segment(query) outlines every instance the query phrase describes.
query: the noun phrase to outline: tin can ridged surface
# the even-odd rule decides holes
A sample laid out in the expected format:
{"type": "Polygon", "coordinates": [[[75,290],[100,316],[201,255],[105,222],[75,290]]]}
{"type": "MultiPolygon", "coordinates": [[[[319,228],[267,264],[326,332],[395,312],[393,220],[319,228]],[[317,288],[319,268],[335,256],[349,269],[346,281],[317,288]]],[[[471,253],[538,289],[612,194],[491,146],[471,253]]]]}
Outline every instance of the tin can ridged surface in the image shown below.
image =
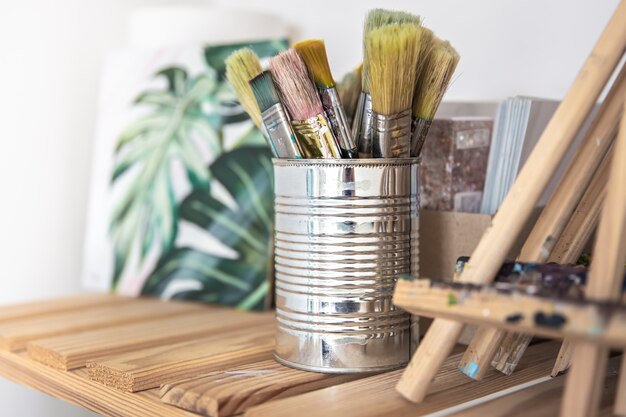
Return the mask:
{"type": "Polygon", "coordinates": [[[275,259],[276,317],[277,323],[276,358],[285,364],[304,369],[326,372],[368,372],[401,367],[409,361],[411,344],[409,315],[392,305],[393,286],[400,274],[418,274],[418,159],[401,159],[331,160],[274,160],[276,198],[275,259]]]}

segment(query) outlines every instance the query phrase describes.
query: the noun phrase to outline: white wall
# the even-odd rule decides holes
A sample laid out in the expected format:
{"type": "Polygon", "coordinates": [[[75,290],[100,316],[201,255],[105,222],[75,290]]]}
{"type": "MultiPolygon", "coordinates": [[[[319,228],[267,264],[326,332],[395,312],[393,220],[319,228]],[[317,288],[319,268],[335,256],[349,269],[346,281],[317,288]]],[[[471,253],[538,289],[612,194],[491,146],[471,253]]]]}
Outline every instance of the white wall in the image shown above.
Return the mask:
{"type": "MultiPolygon", "coordinates": [[[[0,196],[0,304],[77,292],[84,236],[84,227],[99,72],[104,52],[109,48],[123,46],[126,41],[126,22],[130,9],[146,5],[176,3],[168,0],[1,0],[0,12],[0,196]]],[[[558,98],[563,96],[618,1],[546,0],[359,0],[318,0],[315,7],[309,2],[290,0],[217,0],[192,3],[275,12],[294,25],[297,38],[319,37],[326,39],[332,68],[338,76],[359,62],[361,26],[364,13],[373,6],[408,10],[424,16],[426,24],[457,47],[462,57],[457,78],[447,98],[465,100],[499,100],[509,95],[522,94],[558,98]]],[[[33,394],[0,379],[1,415],[40,416],[83,415],[44,396],[33,394]]]]}

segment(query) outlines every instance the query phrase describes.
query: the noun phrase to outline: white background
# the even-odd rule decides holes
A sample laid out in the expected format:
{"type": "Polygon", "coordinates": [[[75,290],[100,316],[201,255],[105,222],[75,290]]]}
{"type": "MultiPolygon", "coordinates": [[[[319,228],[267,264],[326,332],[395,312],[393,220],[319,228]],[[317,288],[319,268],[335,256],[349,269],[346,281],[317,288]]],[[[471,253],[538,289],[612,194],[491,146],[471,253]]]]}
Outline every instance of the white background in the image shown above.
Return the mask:
{"type": "MultiPolygon", "coordinates": [[[[147,0],[0,0],[0,295],[0,304],[78,292],[83,250],[85,219],[99,77],[105,51],[128,43],[127,23],[130,11],[142,6],[175,2],[147,0]]],[[[277,13],[292,27],[293,39],[319,37],[326,40],[332,68],[337,77],[359,62],[361,27],[365,11],[373,7],[404,9],[424,16],[426,25],[454,44],[462,56],[457,78],[446,98],[457,100],[498,100],[517,94],[562,98],[616,5],[618,0],[581,1],[577,0],[418,0],[372,1],[319,0],[315,3],[292,0],[224,0],[192,3],[277,13]]],[[[31,417],[90,415],[0,379],[1,415],[31,417]]]]}

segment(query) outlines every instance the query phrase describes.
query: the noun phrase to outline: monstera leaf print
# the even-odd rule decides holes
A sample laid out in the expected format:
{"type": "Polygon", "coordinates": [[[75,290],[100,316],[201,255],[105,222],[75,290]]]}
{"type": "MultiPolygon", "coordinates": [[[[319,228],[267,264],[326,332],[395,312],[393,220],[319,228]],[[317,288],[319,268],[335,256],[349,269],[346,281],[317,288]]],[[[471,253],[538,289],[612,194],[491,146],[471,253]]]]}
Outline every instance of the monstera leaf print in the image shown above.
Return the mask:
{"type": "Polygon", "coordinates": [[[183,68],[172,67],[158,72],[156,76],[167,80],[166,89],[143,92],[136,100],[136,104],[151,110],[148,114],[131,123],[119,137],[116,148],[115,164],[112,181],[117,190],[110,226],[110,233],[114,248],[115,260],[113,289],[133,258],[133,272],[140,271],[147,254],[154,249],[160,254],[166,253],[174,244],[178,223],[177,192],[171,171],[176,163],[182,167],[193,189],[205,189],[209,187],[210,173],[206,168],[206,163],[201,157],[203,148],[210,153],[217,154],[221,152],[222,142],[219,117],[210,113],[217,84],[215,71],[209,71],[191,79],[183,68]]]}
{"type": "Polygon", "coordinates": [[[230,305],[245,309],[261,309],[268,290],[267,272],[270,259],[270,242],[273,231],[273,174],[270,151],[266,147],[244,146],[223,154],[210,165],[209,170],[213,180],[219,182],[228,193],[234,203],[226,204],[213,196],[209,188],[197,188],[180,204],[180,219],[192,223],[232,249],[236,256],[232,258],[226,258],[184,247],[171,250],[161,261],[144,286],[143,294],[163,295],[171,287],[183,289],[169,296],[176,298],[193,299],[230,305]]]}

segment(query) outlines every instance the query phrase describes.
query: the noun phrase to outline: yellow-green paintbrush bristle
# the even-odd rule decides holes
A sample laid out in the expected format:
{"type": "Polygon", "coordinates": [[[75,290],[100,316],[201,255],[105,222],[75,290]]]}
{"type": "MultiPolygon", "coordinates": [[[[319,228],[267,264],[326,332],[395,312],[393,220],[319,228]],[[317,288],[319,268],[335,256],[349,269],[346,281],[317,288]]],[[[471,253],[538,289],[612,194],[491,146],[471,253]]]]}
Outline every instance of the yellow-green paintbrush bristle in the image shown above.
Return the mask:
{"type": "MultiPolygon", "coordinates": [[[[405,12],[383,9],[371,9],[366,16],[364,27],[364,43],[368,34],[373,30],[386,25],[395,24],[403,24],[407,23],[419,26],[421,25],[421,17],[405,12]]],[[[369,60],[367,56],[367,51],[364,46],[363,59],[362,91],[366,93],[370,93],[370,88],[367,74],[369,71],[369,60]]]]}
{"type": "Polygon", "coordinates": [[[328,88],[334,86],[334,82],[328,61],[324,40],[312,39],[299,42],[293,45],[293,47],[303,60],[307,67],[316,86],[320,88],[328,88]]]}
{"type": "Polygon", "coordinates": [[[259,58],[254,51],[249,48],[242,48],[232,53],[225,61],[226,67],[226,76],[233,87],[238,97],[240,102],[256,126],[263,130],[263,124],[260,111],[256,100],[249,84],[250,80],[260,74],[263,70],[261,66],[259,58]]]}
{"type": "Polygon", "coordinates": [[[382,115],[393,115],[411,108],[415,88],[418,59],[421,45],[420,40],[422,28],[414,24],[394,24],[380,27],[371,31],[366,37],[365,47],[369,60],[369,71],[367,76],[369,83],[372,100],[372,107],[375,112],[382,115]]]}
{"type": "Polygon", "coordinates": [[[459,55],[449,42],[435,39],[435,44],[428,55],[425,63],[420,72],[418,78],[413,108],[413,115],[417,118],[428,120],[432,120],[446,91],[460,58],[459,55]]]}
{"type": "Polygon", "coordinates": [[[433,31],[423,26],[420,38],[420,56],[418,59],[418,67],[416,75],[416,78],[418,78],[427,60],[427,58],[434,46],[439,40],[435,35],[433,31]]]}

